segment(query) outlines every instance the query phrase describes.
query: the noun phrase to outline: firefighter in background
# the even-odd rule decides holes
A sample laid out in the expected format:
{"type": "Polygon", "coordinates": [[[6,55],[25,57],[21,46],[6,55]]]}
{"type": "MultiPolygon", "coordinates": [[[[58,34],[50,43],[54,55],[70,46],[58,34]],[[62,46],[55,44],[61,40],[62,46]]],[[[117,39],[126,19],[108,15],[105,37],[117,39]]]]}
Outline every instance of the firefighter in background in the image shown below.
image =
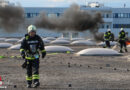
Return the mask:
{"type": "Polygon", "coordinates": [[[111,41],[113,41],[111,30],[112,29],[108,29],[106,33],[105,31],[104,38],[106,46],[106,47],[110,48],[111,47],[110,42],[111,41]]]}
{"type": "Polygon", "coordinates": [[[119,33],[119,37],[120,49],[120,53],[123,53],[123,49],[122,51],[123,47],[125,48],[125,52],[129,52],[127,50],[126,43],[127,37],[126,33],[123,28],[121,28],[119,33]]]}
{"type": "Polygon", "coordinates": [[[36,34],[36,27],[34,25],[30,25],[28,28],[28,34],[25,35],[25,37],[21,43],[20,51],[21,53],[22,58],[26,60],[25,61],[24,65],[27,65],[26,70],[27,68],[27,74],[26,78],[27,82],[27,87],[29,88],[33,87],[31,86],[33,82],[33,86],[34,88],[39,86],[40,85],[39,80],[39,60],[40,56],[39,51],[41,51],[42,57],[43,59],[46,55],[46,52],[44,48],[44,44],[41,38],[41,37],[36,34]]]}

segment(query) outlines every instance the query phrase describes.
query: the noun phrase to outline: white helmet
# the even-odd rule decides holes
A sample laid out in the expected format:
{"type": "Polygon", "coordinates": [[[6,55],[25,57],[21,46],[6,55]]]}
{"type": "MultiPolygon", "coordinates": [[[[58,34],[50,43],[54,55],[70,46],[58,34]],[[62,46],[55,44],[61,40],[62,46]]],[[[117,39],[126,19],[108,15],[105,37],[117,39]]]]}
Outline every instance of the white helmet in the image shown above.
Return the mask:
{"type": "Polygon", "coordinates": [[[28,33],[32,32],[30,31],[35,31],[36,33],[36,26],[32,25],[29,25],[28,28],[28,33]]]}
{"type": "Polygon", "coordinates": [[[110,29],[107,30],[108,32],[112,30],[110,29]]]}
{"type": "Polygon", "coordinates": [[[120,31],[123,31],[125,29],[121,28],[120,31]]]}

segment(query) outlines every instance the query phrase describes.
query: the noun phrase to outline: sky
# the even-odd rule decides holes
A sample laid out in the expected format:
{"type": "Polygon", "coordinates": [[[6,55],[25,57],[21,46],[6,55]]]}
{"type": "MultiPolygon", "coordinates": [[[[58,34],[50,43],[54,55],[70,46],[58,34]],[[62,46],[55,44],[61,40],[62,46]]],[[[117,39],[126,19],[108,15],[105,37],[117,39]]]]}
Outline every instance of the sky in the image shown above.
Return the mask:
{"type": "Polygon", "coordinates": [[[76,3],[80,5],[85,5],[87,1],[88,2],[95,2],[104,3],[105,6],[112,7],[124,7],[124,4],[126,4],[126,7],[130,7],[130,0],[9,0],[9,1],[14,3],[19,4],[24,7],[69,7],[72,3],[76,3]]]}

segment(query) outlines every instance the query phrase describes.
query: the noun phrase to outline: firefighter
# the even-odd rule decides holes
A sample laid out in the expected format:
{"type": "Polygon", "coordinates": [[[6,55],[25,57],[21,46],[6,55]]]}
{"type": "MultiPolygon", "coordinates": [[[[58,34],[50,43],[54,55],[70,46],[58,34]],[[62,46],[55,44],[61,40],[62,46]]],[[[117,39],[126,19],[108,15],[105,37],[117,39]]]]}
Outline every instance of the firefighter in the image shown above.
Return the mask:
{"type": "Polygon", "coordinates": [[[106,33],[105,31],[104,38],[106,46],[106,47],[110,48],[111,47],[110,44],[111,39],[112,41],[112,36],[111,29],[108,29],[106,33]]]}
{"type": "Polygon", "coordinates": [[[27,68],[27,74],[26,78],[27,82],[27,87],[30,88],[32,87],[32,83],[34,88],[35,88],[39,86],[40,85],[39,80],[39,62],[40,62],[39,60],[40,56],[39,52],[41,52],[42,56],[43,59],[46,55],[46,52],[44,46],[44,44],[41,38],[41,37],[36,34],[36,27],[33,25],[29,25],[27,31],[28,29],[28,34],[25,35],[25,37],[21,43],[20,52],[23,59],[25,59],[25,64],[24,62],[25,67],[27,64],[26,70],[27,68]]]}
{"type": "Polygon", "coordinates": [[[125,48],[125,52],[129,52],[127,50],[126,43],[127,37],[126,33],[123,28],[121,28],[119,33],[119,37],[120,49],[120,53],[123,53],[123,49],[122,51],[123,47],[125,48]]]}

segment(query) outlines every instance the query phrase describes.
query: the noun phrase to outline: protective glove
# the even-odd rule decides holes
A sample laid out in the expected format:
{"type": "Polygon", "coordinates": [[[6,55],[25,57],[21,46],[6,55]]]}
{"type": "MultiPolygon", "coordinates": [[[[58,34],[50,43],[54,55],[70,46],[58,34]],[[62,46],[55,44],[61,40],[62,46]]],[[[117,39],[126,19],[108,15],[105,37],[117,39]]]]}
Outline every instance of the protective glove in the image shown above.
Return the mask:
{"type": "Polygon", "coordinates": [[[23,50],[21,53],[22,58],[25,59],[25,52],[23,50]]]}
{"type": "Polygon", "coordinates": [[[44,58],[46,56],[46,52],[43,52],[42,54],[42,58],[44,58]]]}

